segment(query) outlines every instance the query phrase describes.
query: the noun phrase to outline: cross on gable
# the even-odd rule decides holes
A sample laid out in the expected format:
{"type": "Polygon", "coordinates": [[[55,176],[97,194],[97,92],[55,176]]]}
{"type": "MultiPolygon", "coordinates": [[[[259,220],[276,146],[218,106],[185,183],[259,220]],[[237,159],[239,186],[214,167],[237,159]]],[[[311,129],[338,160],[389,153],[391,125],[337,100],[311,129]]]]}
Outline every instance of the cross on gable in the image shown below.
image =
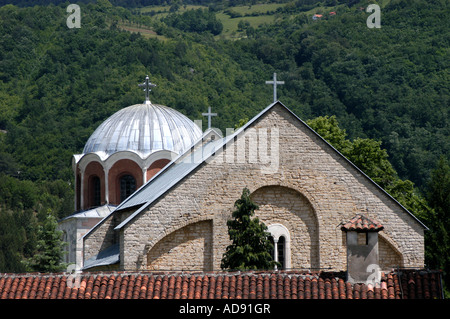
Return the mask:
{"type": "Polygon", "coordinates": [[[151,91],[151,87],[156,87],[156,84],[151,83],[149,80],[149,79],[148,75],[147,75],[144,83],[137,85],[140,87],[144,87],[145,94],[146,97],[145,104],[151,104],[150,100],[149,99],[149,92],[151,91]]]}
{"type": "Polygon", "coordinates": [[[277,81],[276,73],[274,73],[273,76],[273,80],[271,81],[267,81],[264,83],[268,84],[272,84],[273,86],[273,102],[276,102],[277,100],[277,84],[281,85],[285,83],[284,81],[277,81]]]}
{"type": "Polygon", "coordinates": [[[211,117],[213,116],[217,116],[217,113],[211,113],[211,108],[209,105],[208,109],[208,113],[202,113],[202,116],[208,116],[208,129],[211,128],[211,117]]]}

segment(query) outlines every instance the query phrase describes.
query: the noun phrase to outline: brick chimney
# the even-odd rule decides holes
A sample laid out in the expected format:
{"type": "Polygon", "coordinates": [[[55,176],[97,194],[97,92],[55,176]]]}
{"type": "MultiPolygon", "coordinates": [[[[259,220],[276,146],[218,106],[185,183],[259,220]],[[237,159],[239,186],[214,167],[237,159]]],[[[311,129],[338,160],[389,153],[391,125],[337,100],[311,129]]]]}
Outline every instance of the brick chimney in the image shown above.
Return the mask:
{"type": "Polygon", "coordinates": [[[346,232],[347,252],[347,281],[351,283],[370,283],[374,284],[379,282],[380,275],[378,248],[378,232],[384,228],[377,220],[370,219],[365,216],[358,214],[349,221],[341,225],[341,230],[346,232]]]}

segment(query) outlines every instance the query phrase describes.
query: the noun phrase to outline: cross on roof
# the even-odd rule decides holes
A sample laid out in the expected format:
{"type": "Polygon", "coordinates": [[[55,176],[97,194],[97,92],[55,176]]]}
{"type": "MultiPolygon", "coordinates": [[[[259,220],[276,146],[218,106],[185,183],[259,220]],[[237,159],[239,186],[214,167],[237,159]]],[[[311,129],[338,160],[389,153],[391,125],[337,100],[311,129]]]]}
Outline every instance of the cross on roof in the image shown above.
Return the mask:
{"type": "Polygon", "coordinates": [[[272,84],[273,86],[273,102],[276,102],[277,100],[277,84],[279,84],[281,85],[285,83],[284,81],[277,81],[276,74],[275,72],[273,75],[273,80],[271,81],[267,81],[264,83],[268,84],[272,84]]]}
{"type": "Polygon", "coordinates": [[[211,108],[209,105],[208,109],[208,113],[202,113],[202,116],[208,116],[208,129],[211,128],[211,117],[213,116],[217,116],[217,113],[211,113],[211,108]]]}
{"type": "Polygon", "coordinates": [[[146,97],[145,104],[151,104],[150,100],[149,99],[149,92],[151,91],[151,87],[156,87],[156,84],[151,83],[149,80],[149,79],[148,75],[147,75],[144,83],[137,85],[140,87],[144,87],[144,90],[146,94],[146,97]]]}

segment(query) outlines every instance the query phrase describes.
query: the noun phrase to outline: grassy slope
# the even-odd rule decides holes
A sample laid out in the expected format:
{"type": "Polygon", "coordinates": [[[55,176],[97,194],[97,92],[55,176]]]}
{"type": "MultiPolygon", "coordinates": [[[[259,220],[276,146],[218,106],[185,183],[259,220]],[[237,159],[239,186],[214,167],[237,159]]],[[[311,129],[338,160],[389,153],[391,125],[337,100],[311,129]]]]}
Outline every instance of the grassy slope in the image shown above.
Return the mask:
{"type": "MultiPolygon", "coordinates": [[[[269,24],[276,23],[281,16],[274,13],[278,8],[286,6],[286,3],[265,3],[261,4],[229,7],[224,10],[217,12],[216,16],[223,23],[223,31],[218,37],[230,39],[231,38],[241,38],[244,34],[238,31],[238,23],[243,20],[249,23],[255,29],[264,24],[269,24]],[[242,16],[233,18],[228,14],[226,12],[227,10],[240,14],[242,16]]],[[[163,18],[169,14],[170,6],[149,6],[140,9],[142,13],[155,12],[154,18],[163,18]]],[[[327,15],[330,11],[334,11],[340,6],[334,6],[328,7],[322,6],[318,6],[313,9],[301,13],[311,17],[317,13],[327,15]]],[[[195,10],[201,8],[207,10],[208,6],[194,5],[179,6],[181,7],[175,12],[179,14],[189,10],[195,10]]],[[[382,7],[391,0],[382,0],[384,1],[378,1],[382,7]]],[[[144,36],[146,35],[146,29],[141,29],[144,36]]],[[[150,37],[155,36],[150,33],[146,36],[150,37]]],[[[286,18],[288,16],[283,14],[282,18],[286,18]]],[[[292,15],[291,18],[293,18],[297,15],[292,15]]]]}
{"type": "MultiPolygon", "coordinates": [[[[238,6],[226,8],[242,15],[242,17],[232,18],[223,11],[217,12],[217,17],[222,23],[224,27],[221,37],[229,38],[235,36],[237,32],[239,22],[242,20],[248,21],[252,27],[256,28],[260,25],[266,23],[271,23],[275,22],[276,16],[269,13],[271,12],[284,5],[285,4],[258,4],[250,6],[238,6]],[[244,15],[259,14],[258,16],[246,16],[244,15]]],[[[142,13],[153,11],[157,13],[153,17],[160,18],[167,16],[169,13],[170,6],[149,6],[141,9],[142,13]]],[[[180,6],[176,13],[179,14],[189,10],[195,10],[200,8],[207,9],[207,6],[193,5],[180,6]]]]}

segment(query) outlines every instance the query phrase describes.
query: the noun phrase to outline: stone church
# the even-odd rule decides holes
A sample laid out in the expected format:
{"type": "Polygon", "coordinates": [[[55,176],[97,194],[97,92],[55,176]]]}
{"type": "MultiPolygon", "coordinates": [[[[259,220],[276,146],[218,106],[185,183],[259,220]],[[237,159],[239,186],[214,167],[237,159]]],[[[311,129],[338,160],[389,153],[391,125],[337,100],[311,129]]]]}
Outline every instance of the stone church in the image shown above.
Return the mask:
{"type": "Polygon", "coordinates": [[[371,273],[374,266],[382,271],[394,268],[424,268],[424,231],[428,228],[279,101],[273,102],[238,130],[228,130],[223,136],[218,129],[209,128],[204,132],[192,121],[172,108],[151,103],[148,98],[148,78],[146,102],[122,109],[101,124],[88,140],[82,154],[73,156],[77,213],[59,222],[69,244],[69,262],[77,263],[85,270],[218,271],[225,249],[230,243],[226,224],[243,189],[248,187],[252,198],[259,206],[256,214],[267,226],[275,247],[273,255],[284,270],[311,270],[348,271],[349,277],[357,281],[371,273]]]}

